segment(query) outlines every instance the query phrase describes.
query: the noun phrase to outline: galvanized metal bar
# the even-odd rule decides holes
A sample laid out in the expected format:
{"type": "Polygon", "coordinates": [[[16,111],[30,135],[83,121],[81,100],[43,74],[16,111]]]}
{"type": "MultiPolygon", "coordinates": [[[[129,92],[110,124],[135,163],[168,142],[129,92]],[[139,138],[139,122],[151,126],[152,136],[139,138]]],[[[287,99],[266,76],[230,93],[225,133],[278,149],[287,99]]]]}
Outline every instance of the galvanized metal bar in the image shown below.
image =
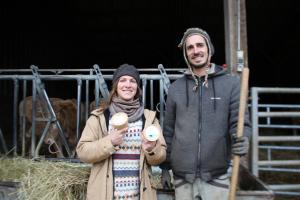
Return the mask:
{"type": "Polygon", "coordinates": [[[267,160],[272,160],[272,149],[267,149],[267,160]]]}
{"type": "MultiPolygon", "coordinates": [[[[58,68],[54,69],[39,69],[40,72],[49,72],[55,74],[60,74],[66,72],[87,72],[87,73],[91,70],[89,69],[71,69],[58,68]]],[[[15,72],[16,73],[27,72],[31,72],[31,69],[0,69],[0,73],[11,73],[15,72]]],[[[182,73],[187,69],[185,68],[165,68],[166,71],[182,73]]],[[[141,72],[158,72],[159,74],[159,70],[155,68],[139,68],[138,71],[141,72]]],[[[113,72],[117,69],[113,68],[107,68],[105,69],[101,69],[101,71],[106,72],[113,72]]]]}
{"type": "Polygon", "coordinates": [[[286,184],[274,185],[270,184],[269,187],[274,190],[296,190],[300,189],[300,184],[286,184]]]}
{"type": "Polygon", "coordinates": [[[281,88],[277,87],[253,87],[254,90],[258,93],[277,93],[275,94],[282,93],[300,93],[300,88],[285,88],[279,87],[281,88]]]}
{"type": "Polygon", "coordinates": [[[262,171],[276,172],[280,172],[293,173],[300,173],[300,169],[290,168],[278,168],[270,166],[266,167],[259,167],[259,170],[262,171]]]}
{"type": "Polygon", "coordinates": [[[164,85],[163,83],[163,87],[166,94],[168,93],[168,89],[170,85],[171,84],[166,72],[166,71],[161,63],[160,65],[159,63],[158,68],[162,77],[164,85]]]}
{"type": "MultiPolygon", "coordinates": [[[[85,91],[85,99],[86,99],[85,101],[84,118],[85,122],[88,118],[89,108],[89,80],[85,80],[86,84],[85,91]]],[[[91,76],[93,72],[91,70],[90,72],[91,76]]]]}
{"type": "Polygon", "coordinates": [[[258,163],[258,165],[262,165],[263,166],[267,165],[274,166],[280,166],[284,165],[287,166],[287,165],[291,166],[300,165],[300,160],[274,160],[270,161],[264,160],[259,160],[258,163]]]}
{"type": "Polygon", "coordinates": [[[161,127],[163,127],[164,121],[164,86],[165,82],[164,84],[163,79],[160,79],[159,83],[160,91],[160,98],[159,105],[160,109],[159,107],[160,117],[160,123],[161,127]]]}
{"type": "Polygon", "coordinates": [[[266,128],[270,129],[270,128],[285,129],[300,129],[300,125],[288,125],[278,124],[274,125],[270,124],[270,125],[263,124],[259,124],[258,127],[261,128],[266,128]]]}
{"type": "Polygon", "coordinates": [[[81,95],[82,85],[82,81],[81,79],[77,79],[77,98],[76,103],[77,107],[76,118],[76,140],[78,143],[80,136],[80,128],[81,112],[81,95]]]}
{"type": "MultiPolygon", "coordinates": [[[[97,76],[95,75],[51,75],[39,75],[40,79],[45,80],[75,80],[79,78],[80,78],[83,80],[97,80],[97,76]]],[[[34,78],[34,76],[30,75],[1,75],[0,78],[0,80],[10,80],[16,78],[16,79],[27,80],[33,80],[34,78]]],[[[149,74],[141,74],[140,77],[142,79],[151,80],[159,80],[161,77],[161,75],[149,74]]],[[[171,74],[167,76],[171,79],[169,80],[172,80],[177,79],[183,76],[182,74],[171,74]]],[[[104,79],[110,80],[112,79],[112,75],[103,75],[104,79]]]]}
{"type": "Polygon", "coordinates": [[[100,89],[100,85],[99,81],[95,81],[95,88],[94,92],[95,98],[95,105],[97,108],[100,104],[100,100],[99,95],[100,97],[100,92],[98,91],[100,91],[99,87],[100,89]]]}
{"type": "Polygon", "coordinates": [[[146,99],[146,95],[147,83],[147,79],[143,78],[142,81],[142,93],[143,91],[142,99],[143,97],[142,101],[144,106],[145,106],[147,102],[146,99]]]}
{"type": "Polygon", "coordinates": [[[103,77],[102,73],[101,73],[99,65],[96,64],[93,66],[98,79],[97,80],[99,83],[99,85],[102,97],[105,99],[108,99],[109,97],[109,93],[107,85],[104,78],[103,77]]]}
{"type": "Polygon", "coordinates": [[[252,130],[252,172],[255,176],[259,177],[259,176],[258,163],[257,165],[258,159],[258,137],[259,133],[258,132],[258,98],[258,93],[257,88],[253,87],[251,90],[252,101],[251,112],[252,130]]]}
{"type": "Polygon", "coordinates": [[[281,109],[286,108],[290,108],[294,109],[296,108],[300,108],[300,105],[298,104],[260,104],[259,103],[258,108],[266,108],[264,109],[273,108],[279,108],[281,109]]]}
{"type": "Polygon", "coordinates": [[[34,157],[36,140],[36,105],[37,99],[36,101],[37,94],[36,81],[33,81],[32,84],[32,125],[31,130],[32,128],[31,141],[31,147],[30,156],[33,157],[34,157]]]}
{"type": "MultiPolygon", "coordinates": [[[[64,72],[89,72],[89,69],[65,69],[62,68],[58,69],[39,69],[40,72],[49,72],[55,74],[60,74],[64,72]]],[[[32,70],[30,69],[0,69],[0,73],[14,73],[12,72],[16,73],[27,72],[31,73],[32,70]]]]}
{"type": "Polygon", "coordinates": [[[268,142],[281,141],[279,142],[288,141],[300,141],[300,136],[259,136],[258,139],[259,141],[264,142],[268,142]]]}
{"type": "Polygon", "coordinates": [[[14,79],[14,85],[13,108],[13,136],[14,156],[17,156],[18,145],[17,144],[17,119],[18,113],[17,115],[18,101],[19,87],[19,83],[18,79],[14,79]]]}
{"type": "Polygon", "coordinates": [[[153,85],[153,80],[150,80],[150,109],[153,110],[154,108],[154,104],[153,99],[154,101],[153,88],[154,90],[153,85]]]}
{"type": "Polygon", "coordinates": [[[280,150],[286,150],[290,151],[293,150],[297,151],[300,150],[300,147],[298,146],[282,146],[266,145],[260,145],[259,148],[261,149],[265,149],[280,150]]]}
{"type": "Polygon", "coordinates": [[[278,191],[274,190],[274,194],[275,192],[276,196],[278,195],[293,196],[300,196],[300,192],[296,192],[282,191],[278,191]]]}
{"type": "MultiPolygon", "coordinates": [[[[22,150],[21,154],[23,158],[25,156],[26,146],[26,137],[25,133],[26,129],[26,125],[25,120],[26,120],[26,116],[23,114],[21,118],[19,118],[20,122],[19,123],[21,128],[22,125],[22,131],[20,131],[21,136],[22,142],[21,140],[22,144],[22,150]]],[[[24,103],[25,101],[25,100],[27,92],[27,80],[23,80],[23,95],[22,97],[24,103]]],[[[26,111],[26,107],[27,106],[23,105],[22,112],[25,113],[26,111]]]]}
{"type": "Polygon", "coordinates": [[[258,112],[258,117],[300,117],[300,112],[258,112]]]}

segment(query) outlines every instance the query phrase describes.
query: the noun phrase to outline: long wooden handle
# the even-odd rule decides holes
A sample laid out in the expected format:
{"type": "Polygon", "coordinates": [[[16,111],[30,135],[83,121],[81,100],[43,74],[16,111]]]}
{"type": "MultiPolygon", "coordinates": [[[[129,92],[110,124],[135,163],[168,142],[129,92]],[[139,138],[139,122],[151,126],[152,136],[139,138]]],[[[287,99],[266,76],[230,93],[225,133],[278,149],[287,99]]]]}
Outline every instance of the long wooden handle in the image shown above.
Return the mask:
{"type": "MultiPolygon", "coordinates": [[[[243,135],[244,123],[245,111],[247,107],[248,89],[249,72],[249,68],[245,67],[244,67],[242,72],[241,81],[240,101],[239,107],[238,120],[237,133],[237,137],[242,137],[243,135]]],[[[235,200],[236,198],[236,192],[238,177],[240,158],[240,156],[236,155],[234,155],[233,160],[233,164],[231,180],[229,195],[229,200],[235,200]]]]}

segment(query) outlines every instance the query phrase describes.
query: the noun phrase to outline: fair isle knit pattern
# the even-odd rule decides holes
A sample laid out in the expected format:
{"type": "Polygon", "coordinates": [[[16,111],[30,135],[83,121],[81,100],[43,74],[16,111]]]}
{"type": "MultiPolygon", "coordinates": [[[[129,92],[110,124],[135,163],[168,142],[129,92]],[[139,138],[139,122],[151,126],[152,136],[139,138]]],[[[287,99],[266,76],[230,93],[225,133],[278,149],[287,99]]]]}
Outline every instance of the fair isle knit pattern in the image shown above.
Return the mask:
{"type": "MultiPolygon", "coordinates": [[[[113,165],[114,187],[114,199],[119,200],[139,200],[140,195],[139,194],[140,185],[139,172],[139,165],[141,149],[141,144],[142,120],[137,120],[139,121],[133,122],[128,124],[128,132],[125,134],[123,142],[119,147],[119,150],[113,154],[113,165]]],[[[110,130],[112,125],[109,125],[110,130]]]]}

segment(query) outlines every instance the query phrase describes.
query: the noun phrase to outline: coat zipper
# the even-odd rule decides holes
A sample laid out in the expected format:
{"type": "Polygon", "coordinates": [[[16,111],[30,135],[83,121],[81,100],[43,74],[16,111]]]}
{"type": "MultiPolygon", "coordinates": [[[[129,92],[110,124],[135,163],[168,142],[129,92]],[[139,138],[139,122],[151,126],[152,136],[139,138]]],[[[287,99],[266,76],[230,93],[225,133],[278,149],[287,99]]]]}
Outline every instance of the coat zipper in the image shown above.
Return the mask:
{"type": "Polygon", "coordinates": [[[201,159],[201,140],[202,124],[202,101],[203,91],[202,84],[202,80],[203,79],[199,78],[199,110],[198,127],[198,148],[196,170],[196,175],[199,175],[197,174],[198,170],[198,168],[200,173],[201,159]]]}

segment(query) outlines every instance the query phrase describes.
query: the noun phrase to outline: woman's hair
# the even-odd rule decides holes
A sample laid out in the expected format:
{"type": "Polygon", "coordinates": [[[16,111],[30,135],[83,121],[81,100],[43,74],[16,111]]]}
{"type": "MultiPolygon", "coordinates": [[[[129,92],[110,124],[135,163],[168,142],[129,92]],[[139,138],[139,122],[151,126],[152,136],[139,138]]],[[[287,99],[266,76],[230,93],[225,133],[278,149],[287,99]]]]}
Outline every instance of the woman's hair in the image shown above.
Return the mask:
{"type": "MultiPolygon", "coordinates": [[[[101,110],[105,110],[111,103],[113,98],[118,95],[117,92],[117,87],[119,80],[118,78],[117,81],[114,82],[111,89],[108,100],[104,101],[101,102],[100,105],[101,110]]],[[[139,85],[137,87],[137,91],[134,97],[134,99],[140,98],[142,94],[142,91],[139,85]]]]}

